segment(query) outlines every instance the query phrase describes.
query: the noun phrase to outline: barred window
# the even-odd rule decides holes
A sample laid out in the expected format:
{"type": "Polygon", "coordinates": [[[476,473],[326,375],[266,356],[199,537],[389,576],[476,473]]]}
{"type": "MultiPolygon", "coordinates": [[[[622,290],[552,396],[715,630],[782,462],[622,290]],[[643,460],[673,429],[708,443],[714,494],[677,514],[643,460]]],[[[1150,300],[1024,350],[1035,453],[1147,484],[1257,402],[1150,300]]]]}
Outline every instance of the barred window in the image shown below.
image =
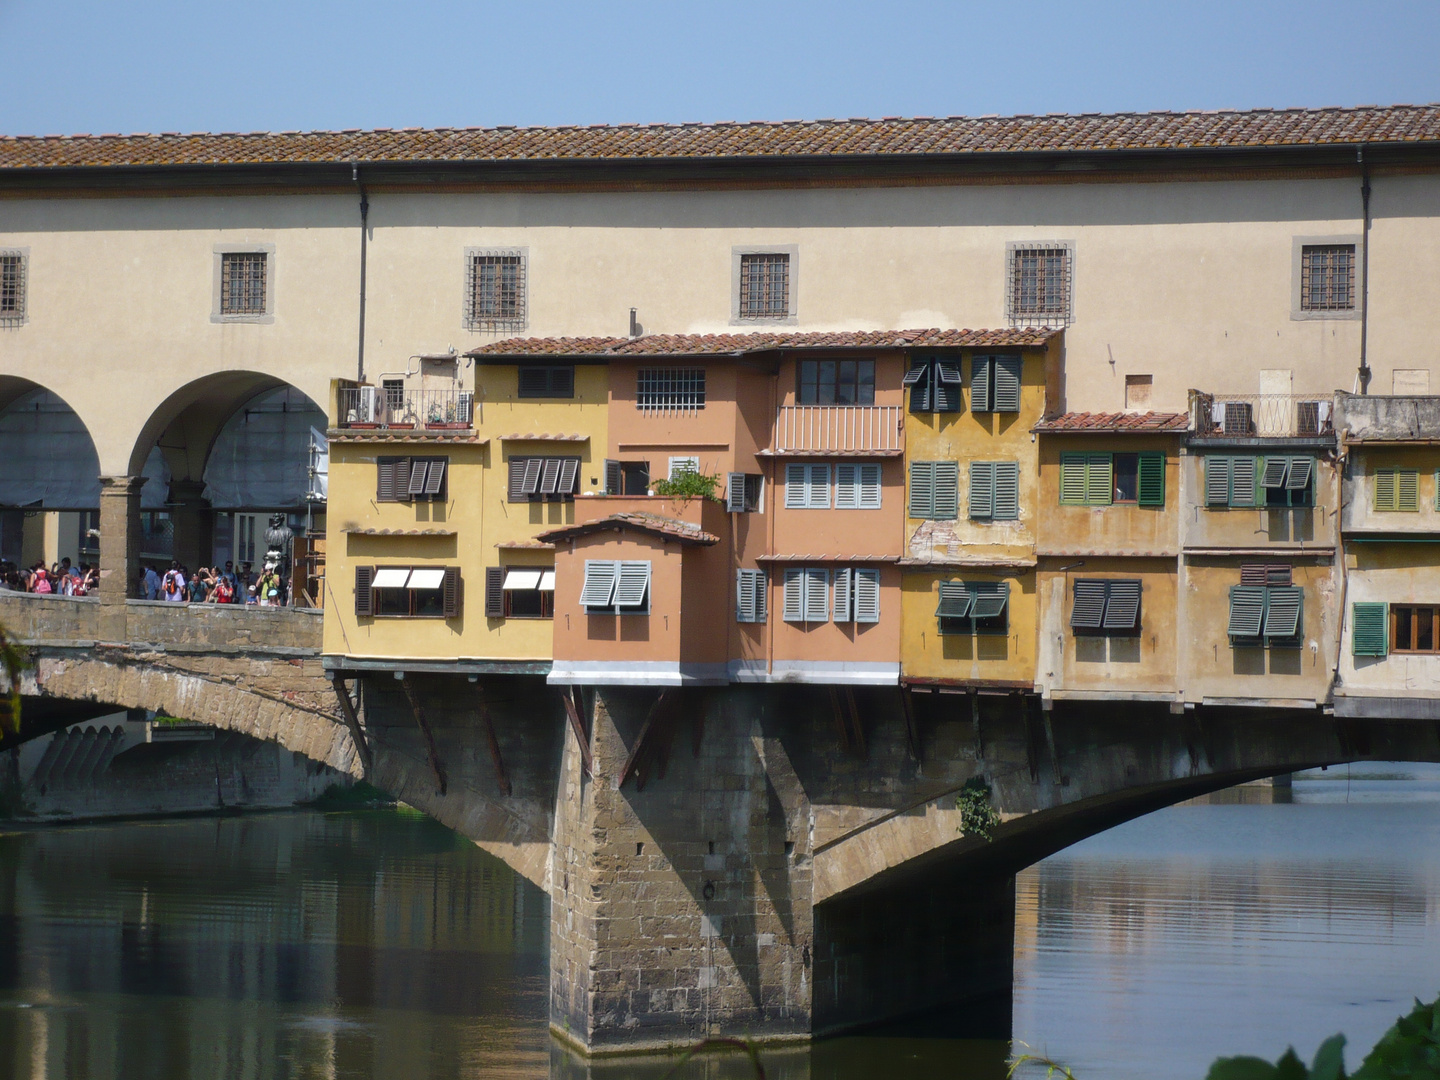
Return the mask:
{"type": "Polygon", "coordinates": [[[1355,244],[1336,245],[1304,245],[1301,250],[1301,311],[1353,311],[1355,304],[1355,244]]]}
{"type": "Polygon", "coordinates": [[[526,321],[526,256],[522,250],[496,251],[472,250],[468,251],[468,271],[466,299],[466,324],[468,329],[511,331],[524,329],[526,321]]]}
{"type": "Polygon", "coordinates": [[[637,374],[637,409],[649,412],[692,411],[704,408],[706,387],[705,370],[701,368],[655,368],[639,370],[637,374]]]}
{"type": "Polygon", "coordinates": [[[266,311],[267,265],[268,258],[265,252],[231,252],[221,254],[221,282],[220,315],[229,316],[264,315],[266,311]]]}
{"type": "Polygon", "coordinates": [[[740,258],[739,315],[741,319],[770,319],[788,317],[790,310],[790,255],[783,253],[742,254],[740,258]]]}
{"type": "Polygon", "coordinates": [[[24,321],[26,310],[26,258],[21,251],[0,251],[0,325],[17,325],[24,321]]]}
{"type": "Polygon", "coordinates": [[[1008,318],[1012,324],[1061,326],[1069,324],[1072,317],[1071,285],[1073,260],[1071,247],[1061,244],[1012,245],[1009,253],[1008,318]]]}

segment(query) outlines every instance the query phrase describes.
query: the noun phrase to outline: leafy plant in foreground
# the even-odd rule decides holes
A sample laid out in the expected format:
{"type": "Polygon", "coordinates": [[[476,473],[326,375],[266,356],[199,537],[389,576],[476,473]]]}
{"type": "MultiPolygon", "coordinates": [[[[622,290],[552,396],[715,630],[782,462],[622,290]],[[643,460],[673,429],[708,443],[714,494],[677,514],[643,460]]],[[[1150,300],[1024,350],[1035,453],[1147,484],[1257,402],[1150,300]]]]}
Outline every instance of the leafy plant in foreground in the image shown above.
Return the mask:
{"type": "Polygon", "coordinates": [[[5,688],[0,695],[0,737],[8,730],[18,736],[20,732],[20,715],[21,711],[20,684],[21,672],[29,665],[13,639],[0,625],[0,671],[4,674],[5,688]]]}
{"type": "Polygon", "coordinates": [[[963,837],[973,836],[988,842],[992,839],[992,830],[1000,824],[1000,818],[992,803],[992,788],[982,777],[974,776],[966,781],[957,796],[956,804],[961,816],[959,831],[963,837]]]}
{"type": "Polygon", "coordinates": [[[702,498],[718,502],[718,477],[685,470],[672,478],[655,480],[651,486],[653,493],[657,495],[682,500],[688,500],[694,498],[702,498]]]}

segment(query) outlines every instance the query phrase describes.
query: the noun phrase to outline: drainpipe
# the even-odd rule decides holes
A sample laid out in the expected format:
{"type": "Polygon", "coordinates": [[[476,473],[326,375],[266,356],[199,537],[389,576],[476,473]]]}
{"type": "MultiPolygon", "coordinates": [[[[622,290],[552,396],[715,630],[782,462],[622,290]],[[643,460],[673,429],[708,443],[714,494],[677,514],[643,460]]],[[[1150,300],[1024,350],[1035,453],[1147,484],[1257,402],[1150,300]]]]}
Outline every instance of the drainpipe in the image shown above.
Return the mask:
{"type": "Polygon", "coordinates": [[[1358,378],[1360,395],[1367,395],[1372,373],[1368,363],[1368,265],[1370,225],[1370,204],[1371,188],[1368,168],[1364,160],[1364,144],[1357,147],[1357,161],[1361,170],[1361,191],[1363,220],[1361,243],[1360,352],[1358,378]]]}
{"type": "Polygon", "coordinates": [[[366,299],[368,221],[369,202],[366,190],[360,179],[358,164],[352,163],[352,178],[358,190],[360,200],[359,206],[362,229],[360,252],[360,271],[357,370],[357,381],[364,383],[366,299]]]}

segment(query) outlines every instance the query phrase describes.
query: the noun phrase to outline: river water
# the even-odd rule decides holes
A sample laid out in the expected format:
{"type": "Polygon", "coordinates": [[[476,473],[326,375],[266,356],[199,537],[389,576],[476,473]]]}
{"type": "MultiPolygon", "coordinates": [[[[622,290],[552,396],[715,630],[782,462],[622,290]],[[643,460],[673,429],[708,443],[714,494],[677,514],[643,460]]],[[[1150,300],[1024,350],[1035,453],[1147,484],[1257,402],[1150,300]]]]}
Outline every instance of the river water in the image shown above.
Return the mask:
{"type": "MultiPolygon", "coordinates": [[[[412,812],[291,813],[22,829],[0,833],[0,1080],[60,1078],[502,1078],[659,1077],[668,1063],[616,1063],[592,1072],[552,1042],[546,1030],[546,914],[543,894],[453,834],[412,812]]],[[[1200,1080],[1214,1056],[1245,1051],[1276,1057],[1291,1042],[1305,1055],[1340,1029],[1350,1037],[1350,1066],[1412,999],[1440,992],[1440,778],[1369,780],[1335,770],[1296,785],[1294,803],[1177,806],[1093,838],[1024,872],[1017,886],[1015,1039],[1070,1065],[1082,1080],[1200,1080]]],[[[1005,1044],[871,1037],[830,1040],[766,1059],[769,1077],[823,1080],[1004,1076],[1005,1044]]],[[[719,1079],[754,1075],[740,1060],[725,1058],[687,1067],[679,1076],[719,1079]]]]}

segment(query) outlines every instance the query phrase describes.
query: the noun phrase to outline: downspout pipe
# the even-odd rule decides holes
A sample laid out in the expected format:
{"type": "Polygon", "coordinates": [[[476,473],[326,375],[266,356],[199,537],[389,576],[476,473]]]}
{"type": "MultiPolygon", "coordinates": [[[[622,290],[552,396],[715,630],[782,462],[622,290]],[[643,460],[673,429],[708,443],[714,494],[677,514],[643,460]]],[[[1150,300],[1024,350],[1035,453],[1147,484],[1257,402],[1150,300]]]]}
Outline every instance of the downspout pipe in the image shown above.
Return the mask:
{"type": "Polygon", "coordinates": [[[360,251],[360,266],[357,365],[357,381],[363,384],[365,368],[365,334],[367,290],[366,286],[367,274],[368,218],[369,205],[368,196],[359,174],[358,164],[352,163],[352,178],[358,190],[360,216],[362,229],[360,251]]]}
{"type": "Polygon", "coordinates": [[[1368,279],[1371,187],[1368,167],[1364,158],[1364,143],[1357,147],[1357,159],[1361,172],[1361,192],[1363,220],[1361,242],[1360,321],[1360,348],[1358,378],[1360,395],[1368,395],[1368,389],[1372,374],[1368,361],[1368,279]]]}

